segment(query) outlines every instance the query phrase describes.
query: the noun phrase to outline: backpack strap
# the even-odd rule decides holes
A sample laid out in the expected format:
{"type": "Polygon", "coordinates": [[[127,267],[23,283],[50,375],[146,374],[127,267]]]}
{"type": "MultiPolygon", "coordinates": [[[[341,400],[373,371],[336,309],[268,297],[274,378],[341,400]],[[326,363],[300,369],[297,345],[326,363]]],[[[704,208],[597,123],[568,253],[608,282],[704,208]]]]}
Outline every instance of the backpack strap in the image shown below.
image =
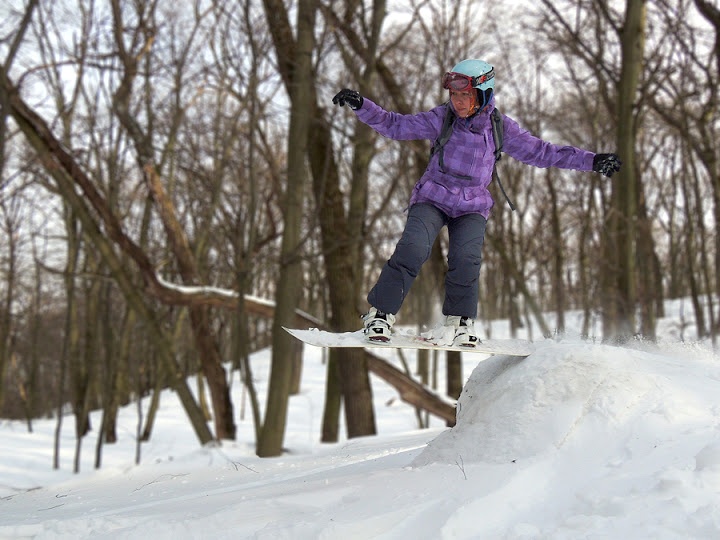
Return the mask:
{"type": "Polygon", "coordinates": [[[444,160],[444,146],[448,141],[452,134],[454,119],[455,121],[455,115],[452,111],[449,104],[446,105],[446,112],[439,136],[433,143],[430,153],[430,159],[439,151],[439,165],[441,170],[445,171],[444,160]]]}
{"type": "Polygon", "coordinates": [[[491,114],[492,132],[495,145],[495,151],[494,153],[496,162],[500,160],[503,147],[504,131],[504,125],[502,116],[497,108],[494,108],[491,114]]]}
{"type": "Polygon", "coordinates": [[[503,147],[504,131],[503,119],[498,109],[494,108],[491,114],[491,119],[493,138],[495,145],[495,164],[493,168],[493,177],[496,181],[512,212],[517,209],[507,194],[497,173],[497,161],[501,160],[503,147]]]}

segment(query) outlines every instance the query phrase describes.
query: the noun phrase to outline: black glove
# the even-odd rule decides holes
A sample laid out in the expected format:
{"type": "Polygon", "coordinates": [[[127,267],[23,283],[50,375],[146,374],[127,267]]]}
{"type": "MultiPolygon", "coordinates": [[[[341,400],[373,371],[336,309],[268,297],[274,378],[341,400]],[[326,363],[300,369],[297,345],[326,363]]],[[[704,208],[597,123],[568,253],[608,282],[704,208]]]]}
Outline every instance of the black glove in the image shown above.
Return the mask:
{"type": "Polygon", "coordinates": [[[606,153],[604,154],[595,154],[593,162],[593,171],[601,174],[609,178],[616,172],[618,172],[622,163],[618,155],[611,153],[606,153]]]}
{"type": "Polygon", "coordinates": [[[343,89],[336,94],[333,98],[332,102],[337,105],[342,106],[346,104],[353,110],[359,109],[362,105],[364,100],[360,93],[354,90],[347,89],[343,89]]]}

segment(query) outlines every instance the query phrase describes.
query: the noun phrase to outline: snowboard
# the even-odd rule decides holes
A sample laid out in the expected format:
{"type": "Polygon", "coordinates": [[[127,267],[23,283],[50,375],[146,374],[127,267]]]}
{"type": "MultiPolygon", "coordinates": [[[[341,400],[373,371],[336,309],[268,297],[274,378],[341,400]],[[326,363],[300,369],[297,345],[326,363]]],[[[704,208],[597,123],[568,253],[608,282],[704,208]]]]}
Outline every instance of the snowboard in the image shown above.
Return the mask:
{"type": "Polygon", "coordinates": [[[282,327],[295,338],[313,346],[335,348],[366,348],[423,349],[454,351],[492,355],[501,355],[525,357],[531,354],[534,350],[534,343],[520,339],[496,339],[484,340],[473,347],[453,346],[446,336],[431,332],[421,335],[413,334],[407,331],[393,329],[392,341],[386,342],[367,341],[363,330],[351,332],[337,333],[321,330],[315,328],[307,330],[293,329],[282,327]]]}

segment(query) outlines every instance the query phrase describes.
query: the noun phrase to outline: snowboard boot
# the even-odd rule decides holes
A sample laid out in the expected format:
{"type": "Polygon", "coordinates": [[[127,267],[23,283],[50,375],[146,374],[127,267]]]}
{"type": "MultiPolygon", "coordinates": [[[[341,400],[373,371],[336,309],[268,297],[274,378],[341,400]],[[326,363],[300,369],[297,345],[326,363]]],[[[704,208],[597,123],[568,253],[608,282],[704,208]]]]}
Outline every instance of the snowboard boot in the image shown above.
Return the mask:
{"type": "Polygon", "coordinates": [[[447,316],[445,324],[446,326],[453,327],[455,332],[453,340],[453,346],[472,348],[477,346],[480,342],[480,341],[475,332],[474,320],[468,317],[454,316],[447,316]]]}
{"type": "Polygon", "coordinates": [[[367,314],[362,316],[364,323],[364,333],[368,341],[389,342],[392,334],[391,329],[396,317],[392,314],[382,312],[372,307],[367,314]]]}

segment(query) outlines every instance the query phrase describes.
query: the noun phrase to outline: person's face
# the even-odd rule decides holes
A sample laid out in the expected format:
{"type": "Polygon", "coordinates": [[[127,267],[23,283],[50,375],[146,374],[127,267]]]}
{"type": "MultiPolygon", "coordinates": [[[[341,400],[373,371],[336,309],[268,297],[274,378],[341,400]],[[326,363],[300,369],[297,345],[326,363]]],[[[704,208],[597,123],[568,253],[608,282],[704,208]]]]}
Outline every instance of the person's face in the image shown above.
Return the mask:
{"type": "Polygon", "coordinates": [[[457,114],[462,118],[468,117],[473,111],[476,105],[475,98],[476,93],[474,89],[463,91],[458,91],[450,90],[450,98],[457,114]]]}

